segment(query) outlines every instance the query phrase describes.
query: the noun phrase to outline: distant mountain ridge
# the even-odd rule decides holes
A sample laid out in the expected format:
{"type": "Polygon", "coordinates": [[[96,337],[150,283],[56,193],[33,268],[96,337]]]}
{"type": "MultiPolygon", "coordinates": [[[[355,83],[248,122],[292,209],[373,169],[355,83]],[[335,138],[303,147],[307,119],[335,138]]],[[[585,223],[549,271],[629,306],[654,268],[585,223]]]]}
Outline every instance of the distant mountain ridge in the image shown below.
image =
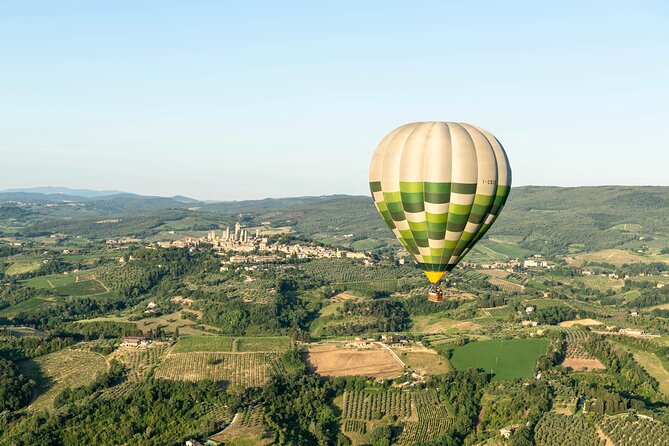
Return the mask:
{"type": "Polygon", "coordinates": [[[33,194],[56,195],[61,195],[78,197],[91,198],[121,194],[125,194],[125,192],[114,190],[102,190],[80,189],[76,189],[65,187],[59,187],[47,186],[45,187],[17,188],[12,188],[0,191],[0,194],[7,193],[26,193],[33,194]]]}
{"type": "MultiPolygon", "coordinates": [[[[52,195],[22,192],[0,192],[0,221],[13,226],[15,218],[24,223],[23,234],[75,233],[94,238],[117,238],[127,236],[149,236],[174,228],[172,222],[180,222],[179,227],[194,231],[221,229],[239,220],[256,224],[268,221],[275,227],[290,227],[295,233],[327,243],[338,243],[358,250],[393,249],[397,246],[394,237],[378,214],[370,196],[336,195],[219,202],[203,202],[180,196],[171,197],[149,197],[125,193],[89,198],[57,194],[52,195]],[[98,225],[96,221],[119,217],[124,222],[114,225],[98,225]]],[[[598,250],[611,248],[640,250],[647,243],[669,248],[669,232],[665,223],[669,217],[669,187],[655,186],[602,186],[578,187],[525,186],[513,188],[504,210],[487,236],[498,241],[539,253],[550,254],[598,250]]]]}

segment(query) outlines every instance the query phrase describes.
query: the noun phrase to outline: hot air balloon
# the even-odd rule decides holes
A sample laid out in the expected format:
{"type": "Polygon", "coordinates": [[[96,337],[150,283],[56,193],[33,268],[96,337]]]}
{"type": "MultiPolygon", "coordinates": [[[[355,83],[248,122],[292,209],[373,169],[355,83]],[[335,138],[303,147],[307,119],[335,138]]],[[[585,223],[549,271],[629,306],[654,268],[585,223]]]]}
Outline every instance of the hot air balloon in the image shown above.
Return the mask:
{"type": "Polygon", "coordinates": [[[443,297],[439,282],[447,271],[451,271],[491,227],[505,204],[511,188],[511,171],[507,156],[500,142],[487,131],[469,124],[448,122],[417,122],[404,125],[392,131],[379,144],[372,158],[370,169],[370,189],[377,209],[398,240],[416,261],[432,284],[428,296],[429,300],[442,301],[443,297]]]}

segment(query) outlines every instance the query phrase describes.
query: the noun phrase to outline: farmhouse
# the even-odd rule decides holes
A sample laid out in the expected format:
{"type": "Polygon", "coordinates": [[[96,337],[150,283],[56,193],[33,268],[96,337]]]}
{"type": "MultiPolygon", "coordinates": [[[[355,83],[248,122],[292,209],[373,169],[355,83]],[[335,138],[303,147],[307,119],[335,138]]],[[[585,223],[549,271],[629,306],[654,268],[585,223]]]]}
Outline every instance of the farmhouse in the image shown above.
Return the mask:
{"type": "Polygon", "coordinates": [[[143,337],[136,337],[132,336],[123,338],[121,345],[121,346],[128,347],[139,347],[148,345],[152,342],[143,337]]]}

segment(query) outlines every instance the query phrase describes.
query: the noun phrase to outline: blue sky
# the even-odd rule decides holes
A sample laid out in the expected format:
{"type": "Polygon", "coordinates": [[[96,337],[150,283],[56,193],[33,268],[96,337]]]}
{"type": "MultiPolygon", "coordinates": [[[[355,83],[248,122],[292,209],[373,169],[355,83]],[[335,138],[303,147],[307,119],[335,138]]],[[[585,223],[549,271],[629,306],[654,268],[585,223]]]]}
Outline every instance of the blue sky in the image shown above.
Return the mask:
{"type": "Polygon", "coordinates": [[[615,2],[351,1],[312,2],[132,1],[60,1],[0,0],[0,189],[47,185],[120,190],[159,195],[182,194],[204,199],[237,199],[342,193],[367,194],[367,170],[373,150],[384,135],[405,122],[432,120],[468,122],[487,128],[503,142],[514,170],[514,185],[669,184],[669,149],[666,136],[669,119],[669,3],[660,1],[615,2]]]}

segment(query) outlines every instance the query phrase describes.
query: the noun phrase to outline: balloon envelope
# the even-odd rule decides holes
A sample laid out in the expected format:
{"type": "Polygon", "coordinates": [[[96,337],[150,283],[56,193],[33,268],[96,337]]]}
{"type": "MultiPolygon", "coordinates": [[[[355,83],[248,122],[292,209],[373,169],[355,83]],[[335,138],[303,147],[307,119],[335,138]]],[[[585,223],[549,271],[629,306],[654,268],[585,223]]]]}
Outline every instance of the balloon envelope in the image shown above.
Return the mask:
{"type": "Polygon", "coordinates": [[[418,122],[404,125],[389,133],[379,144],[372,158],[370,169],[370,188],[377,209],[397,238],[422,268],[430,281],[436,284],[446,271],[451,271],[492,225],[506,202],[511,187],[511,171],[505,151],[499,141],[489,132],[469,124],[448,122],[418,122]]]}

